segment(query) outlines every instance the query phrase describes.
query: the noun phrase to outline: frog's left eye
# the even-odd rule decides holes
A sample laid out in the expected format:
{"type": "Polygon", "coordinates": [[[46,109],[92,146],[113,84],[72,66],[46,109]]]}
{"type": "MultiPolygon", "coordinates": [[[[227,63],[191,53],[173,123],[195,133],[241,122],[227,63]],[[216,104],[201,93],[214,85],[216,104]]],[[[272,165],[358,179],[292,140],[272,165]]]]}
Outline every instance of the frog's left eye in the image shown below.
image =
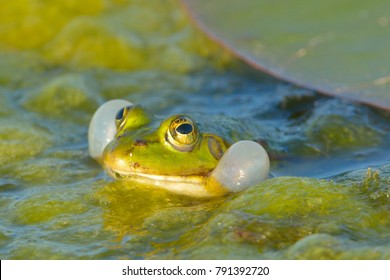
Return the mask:
{"type": "Polygon", "coordinates": [[[128,106],[121,108],[117,113],[115,119],[116,127],[118,128],[124,124],[124,120],[126,119],[126,116],[128,113],[132,108],[132,106],[128,106]]]}
{"type": "Polygon", "coordinates": [[[167,134],[167,140],[176,150],[184,152],[188,152],[192,150],[196,144],[198,140],[198,130],[195,123],[188,117],[180,116],[173,120],[170,124],[167,134]]]}

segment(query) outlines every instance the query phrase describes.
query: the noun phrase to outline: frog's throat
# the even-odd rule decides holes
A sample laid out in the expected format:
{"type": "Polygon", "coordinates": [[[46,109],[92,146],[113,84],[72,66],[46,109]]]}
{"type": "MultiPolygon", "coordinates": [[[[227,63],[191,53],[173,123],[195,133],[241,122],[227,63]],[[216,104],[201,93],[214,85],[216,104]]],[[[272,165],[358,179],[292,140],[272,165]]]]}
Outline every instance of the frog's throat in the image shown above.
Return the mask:
{"type": "Polygon", "coordinates": [[[221,185],[221,184],[211,177],[207,175],[162,175],[142,173],[138,173],[119,170],[110,168],[112,169],[107,170],[110,175],[116,179],[134,181],[168,190],[175,193],[196,197],[210,197],[223,195],[229,192],[221,185]]]}

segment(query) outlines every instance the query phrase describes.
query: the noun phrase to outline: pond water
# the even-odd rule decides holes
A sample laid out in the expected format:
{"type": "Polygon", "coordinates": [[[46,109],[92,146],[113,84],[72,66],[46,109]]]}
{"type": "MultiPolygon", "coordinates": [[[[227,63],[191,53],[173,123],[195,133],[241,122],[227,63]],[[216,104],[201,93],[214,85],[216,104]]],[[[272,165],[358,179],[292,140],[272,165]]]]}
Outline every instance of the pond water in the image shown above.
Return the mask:
{"type": "Polygon", "coordinates": [[[0,2],[0,259],[390,259],[390,117],[388,113],[342,100],[322,96],[310,91],[281,82],[249,68],[212,43],[191,25],[176,1],[137,1],[115,0],[61,1],[18,0],[0,2]],[[88,154],[87,135],[89,121],[95,111],[105,100],[121,98],[144,106],[156,114],[167,116],[176,113],[190,114],[196,121],[208,123],[215,132],[232,141],[251,139],[261,141],[270,153],[272,178],[241,193],[210,199],[197,199],[173,194],[147,186],[113,181],[88,154]]]}

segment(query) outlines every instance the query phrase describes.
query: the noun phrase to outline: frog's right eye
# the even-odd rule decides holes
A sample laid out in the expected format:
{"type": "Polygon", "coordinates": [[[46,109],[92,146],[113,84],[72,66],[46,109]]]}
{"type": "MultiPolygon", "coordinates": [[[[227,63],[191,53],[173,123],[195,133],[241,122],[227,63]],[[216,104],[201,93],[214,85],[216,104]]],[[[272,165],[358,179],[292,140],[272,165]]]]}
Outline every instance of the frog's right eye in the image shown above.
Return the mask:
{"type": "Polygon", "coordinates": [[[117,112],[115,119],[116,127],[118,128],[122,126],[125,122],[127,114],[128,114],[130,110],[131,112],[132,106],[126,106],[122,108],[117,112]]]}

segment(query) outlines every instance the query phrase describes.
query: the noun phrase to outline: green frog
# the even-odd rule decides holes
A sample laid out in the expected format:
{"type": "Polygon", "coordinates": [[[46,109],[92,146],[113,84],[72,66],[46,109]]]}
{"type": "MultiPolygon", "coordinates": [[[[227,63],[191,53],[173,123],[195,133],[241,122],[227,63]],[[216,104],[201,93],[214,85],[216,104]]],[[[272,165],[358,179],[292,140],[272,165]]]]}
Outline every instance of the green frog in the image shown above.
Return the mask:
{"type": "Polygon", "coordinates": [[[158,119],[140,105],[130,106],[124,107],[118,111],[115,118],[116,132],[114,139],[104,148],[102,160],[103,165],[109,174],[116,179],[127,179],[145,182],[149,184],[166,188],[184,194],[196,196],[219,195],[229,192],[209,176],[230,144],[220,136],[200,131],[196,123],[189,115],[178,114],[162,120],[158,119]]]}
{"type": "Polygon", "coordinates": [[[238,192],[255,185],[267,178],[270,165],[268,154],[261,145],[253,141],[242,140],[233,144],[220,136],[201,130],[195,121],[190,116],[183,114],[177,114],[164,119],[156,117],[140,105],[136,105],[124,100],[112,100],[103,104],[95,113],[91,121],[88,134],[89,152],[91,156],[102,164],[109,175],[116,179],[134,181],[166,189],[172,192],[190,196],[202,197],[219,196],[231,192],[238,192]]]}

